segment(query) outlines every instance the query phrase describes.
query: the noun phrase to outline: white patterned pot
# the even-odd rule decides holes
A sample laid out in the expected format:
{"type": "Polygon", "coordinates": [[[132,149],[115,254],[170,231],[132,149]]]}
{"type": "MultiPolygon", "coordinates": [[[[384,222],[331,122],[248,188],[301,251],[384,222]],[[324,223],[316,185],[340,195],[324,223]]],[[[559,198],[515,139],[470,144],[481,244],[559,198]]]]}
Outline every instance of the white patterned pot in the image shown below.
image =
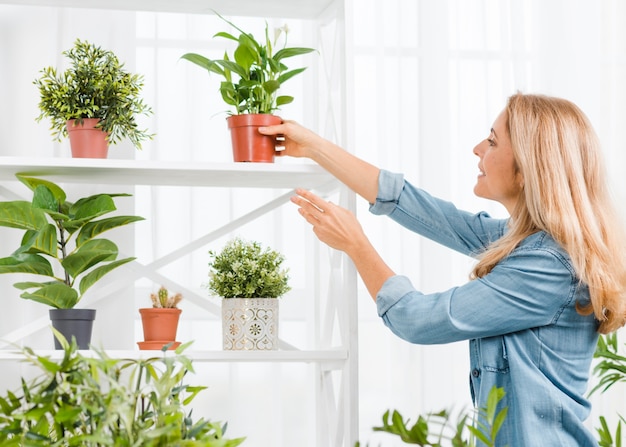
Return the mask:
{"type": "Polygon", "coordinates": [[[278,342],[279,300],[275,298],[222,298],[222,307],[223,350],[278,350],[278,342]]]}

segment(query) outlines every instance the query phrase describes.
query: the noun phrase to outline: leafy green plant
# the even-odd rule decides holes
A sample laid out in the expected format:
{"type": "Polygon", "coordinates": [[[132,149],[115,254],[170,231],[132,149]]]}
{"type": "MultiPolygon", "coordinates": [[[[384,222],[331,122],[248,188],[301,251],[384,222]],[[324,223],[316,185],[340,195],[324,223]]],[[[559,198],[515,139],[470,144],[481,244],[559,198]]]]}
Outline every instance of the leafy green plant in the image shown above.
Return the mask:
{"type": "Polygon", "coordinates": [[[42,68],[40,78],[33,80],[40,93],[39,114],[37,122],[47,117],[51,120],[51,131],[56,141],[68,136],[66,125],[68,120],[77,120],[81,123],[84,118],[100,118],[99,127],[109,134],[108,139],[111,144],[115,144],[127,137],[137,149],[141,149],[141,141],[153,138],[146,130],[139,129],[136,120],[137,114],[149,115],[153,111],[141,99],[140,94],[143,84],[143,77],[126,71],[114,53],[103,49],[88,42],[77,39],[72,48],[61,53],[69,59],[71,66],[61,74],[53,67],[42,68]]]}
{"type": "Polygon", "coordinates": [[[0,202],[0,226],[25,230],[19,247],[9,256],[0,259],[0,273],[21,273],[45,276],[50,279],[41,282],[31,281],[14,283],[14,287],[25,291],[19,296],[57,308],[74,308],[85,292],[105,275],[114,269],[135,259],[131,257],[118,259],[118,246],[110,240],[99,237],[103,232],[141,220],[140,216],[116,216],[98,219],[116,210],[114,198],[130,196],[129,194],[97,194],[72,202],[68,201],[65,191],[53,182],[17,174],[17,178],[33,192],[32,202],[18,201],[0,202]],[[59,277],[54,271],[63,273],[59,277]]]}
{"type": "MultiPolygon", "coordinates": [[[[600,335],[594,356],[598,361],[593,370],[594,375],[598,377],[598,382],[590,391],[590,395],[598,391],[603,393],[613,386],[617,384],[626,382],[626,357],[620,354],[617,333],[600,335]]],[[[622,415],[618,415],[619,417],[614,435],[612,434],[605,417],[600,417],[600,426],[596,428],[599,438],[599,447],[621,447],[622,443],[622,423],[626,423],[626,421],[622,415]]]]}
{"type": "Polygon", "coordinates": [[[288,58],[313,52],[315,49],[299,47],[287,47],[288,28],[285,26],[276,30],[272,40],[266,23],[264,40],[260,42],[251,34],[244,31],[220,15],[216,13],[223,20],[239,32],[239,37],[226,32],[219,32],[213,36],[237,42],[237,46],[231,57],[226,51],[222,60],[211,60],[201,55],[194,53],[184,54],[181,58],[189,61],[213,73],[223,77],[219,90],[224,102],[235,109],[235,114],[269,114],[280,107],[293,101],[293,96],[278,96],[278,91],[285,82],[306,69],[300,68],[289,70],[283,61],[288,58]],[[275,52],[281,41],[283,46],[275,52]]]}
{"type": "Polygon", "coordinates": [[[177,304],[183,299],[182,294],[178,293],[171,295],[167,289],[162,285],[156,293],[151,293],[150,297],[152,302],[153,308],[177,308],[177,304]]]}
{"type": "MultiPolygon", "coordinates": [[[[382,419],[383,426],[373,427],[374,431],[383,432],[398,436],[404,443],[423,446],[442,447],[446,441],[453,447],[475,447],[475,439],[479,439],[484,445],[492,447],[496,445],[497,435],[507,415],[508,407],[498,409],[499,404],[505,394],[502,388],[493,387],[490,391],[485,408],[478,409],[478,418],[472,413],[466,412],[459,415],[456,422],[452,422],[452,413],[446,409],[435,413],[429,413],[425,416],[419,415],[417,420],[413,425],[409,425],[410,421],[405,419],[397,410],[385,412],[382,419]]],[[[357,443],[357,447],[361,444],[357,443]]]]}
{"type": "Polygon", "coordinates": [[[246,241],[240,238],[234,238],[225,245],[221,252],[208,251],[211,259],[209,263],[210,273],[209,290],[218,296],[225,298],[277,298],[290,291],[288,270],[280,267],[285,259],[282,254],[274,250],[262,247],[257,241],[246,241]]]}
{"type": "Polygon", "coordinates": [[[94,350],[95,356],[84,357],[80,354],[75,343],[69,343],[57,333],[63,349],[63,358],[57,361],[37,354],[30,348],[23,348],[24,360],[38,368],[40,375],[31,381],[22,380],[20,389],[0,397],[0,445],[5,447],[68,446],[98,447],[103,446],[140,446],[144,447],[171,446],[234,447],[243,443],[244,438],[228,439],[223,436],[227,425],[203,419],[193,420],[191,411],[185,409],[205,387],[188,385],[184,381],[188,373],[193,371],[192,361],[182,354],[189,344],[179,346],[173,356],[165,354],[168,346],[164,346],[162,356],[143,359],[113,359],[100,350],[94,350]]]}

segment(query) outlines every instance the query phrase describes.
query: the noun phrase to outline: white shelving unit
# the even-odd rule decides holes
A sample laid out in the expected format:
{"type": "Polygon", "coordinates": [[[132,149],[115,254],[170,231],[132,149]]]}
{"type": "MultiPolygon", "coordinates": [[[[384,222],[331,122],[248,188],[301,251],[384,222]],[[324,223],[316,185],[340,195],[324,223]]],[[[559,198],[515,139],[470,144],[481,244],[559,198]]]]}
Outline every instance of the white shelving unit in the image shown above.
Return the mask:
{"type": "MultiPolygon", "coordinates": [[[[289,191],[268,202],[260,204],[253,210],[242,216],[147,265],[143,265],[135,261],[129,265],[128,273],[98,289],[90,305],[132,284],[139,277],[159,278],[158,269],[176,259],[258,217],[275,209],[288,202],[295,185],[315,190],[323,194],[339,190],[342,202],[350,202],[352,194],[324,170],[313,164],[282,165],[276,164],[208,163],[136,162],[132,160],[47,159],[0,157],[0,196],[10,196],[12,192],[3,185],[16,182],[15,175],[19,173],[48,179],[61,184],[136,185],[170,185],[208,188],[215,187],[262,188],[285,189],[289,191]]],[[[324,301],[326,308],[319,328],[328,328],[311,350],[300,350],[281,340],[281,349],[273,352],[251,351],[190,351],[186,353],[196,362],[297,362],[315,365],[318,440],[332,440],[330,446],[353,446],[358,434],[357,413],[356,301],[356,277],[352,265],[338,255],[332,262],[338,264],[330,267],[339,283],[330,286],[328,298],[316,297],[316,302],[324,301]],[[335,385],[339,374],[339,387],[335,385]]],[[[8,347],[7,343],[14,343],[49,324],[48,317],[41,317],[25,326],[0,336],[5,349],[0,351],[0,361],[15,361],[20,357],[19,352],[8,347]]],[[[199,295],[185,293],[185,299],[215,315],[220,315],[220,308],[199,295]]],[[[137,358],[152,354],[136,350],[109,350],[108,355],[121,358],[137,358]]],[[[41,354],[54,358],[60,355],[57,351],[42,351],[41,354]]]]}
{"type": "MultiPolygon", "coordinates": [[[[179,186],[199,188],[210,198],[211,188],[264,188],[280,190],[279,195],[206,234],[147,264],[132,262],[122,277],[109,281],[105,279],[90,298],[91,305],[125,288],[131,287],[138,278],[146,277],[158,282],[165,279],[158,269],[288,203],[295,187],[311,189],[321,194],[339,194],[339,204],[355,210],[355,196],[322,169],[313,164],[255,164],[141,161],[108,159],[103,160],[21,157],[0,157],[0,199],[12,200],[17,197],[9,186],[16,183],[15,174],[22,173],[42,177],[61,184],[179,186]]],[[[347,257],[335,251],[323,270],[329,274],[325,278],[316,273],[315,278],[329,287],[319,287],[314,300],[317,308],[312,330],[315,339],[310,349],[300,349],[282,340],[280,350],[271,352],[205,350],[185,351],[194,361],[209,365],[220,363],[299,363],[309,365],[314,371],[314,383],[309,384],[315,391],[315,440],[320,447],[353,447],[358,438],[358,409],[356,272],[347,257]],[[317,296],[323,291],[328,296],[317,296]]],[[[336,35],[327,68],[318,72],[326,94],[319,97],[319,113],[334,117],[329,133],[344,146],[346,142],[341,140],[346,124],[345,102],[344,29],[345,0],[111,0],[106,2],[91,0],[0,0],[0,4],[31,6],[209,14],[216,10],[225,15],[310,19],[321,31],[323,27],[331,28],[336,35]]],[[[0,362],[16,362],[21,354],[9,345],[50,325],[46,315],[8,333],[0,333],[0,362]]],[[[196,294],[184,291],[185,299],[213,315],[220,315],[219,306],[196,294]]],[[[134,350],[106,350],[109,356],[123,358],[140,358],[155,352],[134,350]]],[[[54,359],[60,355],[58,351],[38,351],[54,359]]]]}

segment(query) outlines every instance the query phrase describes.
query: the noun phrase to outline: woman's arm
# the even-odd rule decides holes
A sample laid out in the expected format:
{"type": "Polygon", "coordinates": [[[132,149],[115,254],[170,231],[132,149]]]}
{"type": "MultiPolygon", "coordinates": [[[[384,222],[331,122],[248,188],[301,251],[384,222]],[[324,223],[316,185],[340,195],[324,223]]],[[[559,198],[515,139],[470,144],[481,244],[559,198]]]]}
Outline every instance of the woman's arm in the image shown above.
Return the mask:
{"type": "Polygon", "coordinates": [[[266,135],[273,135],[279,137],[278,146],[285,146],[281,154],[296,157],[304,157],[309,158],[317,163],[339,180],[370,203],[374,203],[377,197],[379,168],[372,165],[362,160],[333,143],[323,138],[293,121],[284,121],[283,124],[259,128],[259,132],[266,135]]]}

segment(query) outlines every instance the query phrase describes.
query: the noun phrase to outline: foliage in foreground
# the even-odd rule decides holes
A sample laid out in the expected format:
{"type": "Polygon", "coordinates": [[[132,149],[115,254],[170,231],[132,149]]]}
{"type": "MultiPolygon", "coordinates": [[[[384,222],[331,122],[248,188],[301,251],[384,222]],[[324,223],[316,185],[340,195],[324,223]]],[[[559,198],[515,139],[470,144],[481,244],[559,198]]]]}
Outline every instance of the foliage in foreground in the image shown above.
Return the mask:
{"type": "Polygon", "coordinates": [[[0,396],[0,443],[3,447],[70,446],[98,447],[102,446],[131,447],[183,446],[234,447],[240,445],[245,439],[224,439],[225,425],[201,419],[194,422],[191,411],[185,413],[185,407],[206,387],[186,385],[183,381],[186,374],[193,371],[191,360],[181,354],[190,344],[181,345],[172,356],[167,353],[167,344],[163,349],[163,355],[146,359],[112,359],[100,350],[95,350],[92,358],[80,354],[74,341],[70,344],[57,333],[63,347],[63,358],[57,361],[38,355],[30,348],[23,348],[24,360],[41,370],[41,375],[29,382],[23,379],[19,390],[0,396]]]}
{"type": "MultiPolygon", "coordinates": [[[[593,373],[599,380],[596,386],[590,391],[590,395],[598,391],[603,393],[616,384],[626,382],[626,357],[619,354],[619,350],[617,333],[613,333],[606,335],[600,336],[598,342],[594,357],[598,362],[594,368],[593,373]]],[[[599,440],[599,447],[622,447],[622,423],[626,423],[623,415],[618,415],[619,418],[613,435],[604,416],[600,416],[600,426],[596,428],[599,440]]]]}
{"type": "MultiPolygon", "coordinates": [[[[507,406],[498,410],[498,405],[505,394],[504,389],[493,387],[489,394],[486,406],[478,410],[477,416],[474,412],[465,412],[460,414],[455,422],[451,421],[452,415],[450,411],[444,410],[434,413],[429,413],[425,416],[419,415],[417,420],[411,427],[409,419],[405,420],[397,410],[385,412],[382,419],[383,425],[372,429],[376,431],[383,432],[399,436],[404,443],[423,446],[440,447],[447,445],[454,447],[475,447],[475,440],[479,439],[484,445],[491,447],[496,445],[497,434],[505,419],[508,411],[507,406]],[[443,442],[450,442],[444,445],[443,442]]],[[[361,446],[357,442],[356,447],[361,446]]]]}
{"type": "MultiPolygon", "coordinates": [[[[401,414],[394,410],[391,416],[388,410],[383,416],[383,425],[372,430],[384,432],[399,436],[404,443],[424,446],[443,447],[443,442],[448,441],[451,447],[466,447],[475,445],[472,437],[480,439],[483,443],[489,446],[494,446],[498,431],[506,415],[506,408],[496,412],[497,406],[504,394],[504,390],[495,388],[491,391],[486,408],[479,410],[486,424],[472,426],[473,419],[469,413],[460,414],[456,423],[451,422],[451,413],[445,410],[435,413],[430,413],[425,416],[419,416],[417,422],[409,427],[409,420],[405,421],[401,414]],[[466,430],[471,433],[471,437],[466,439],[465,434],[466,430]]],[[[617,384],[626,382],[626,357],[620,354],[617,333],[600,336],[594,357],[598,361],[593,370],[593,375],[597,377],[598,381],[589,394],[597,392],[603,393],[613,386],[617,384]]],[[[599,425],[596,429],[599,447],[622,447],[623,443],[622,427],[626,424],[626,418],[618,414],[617,427],[612,431],[605,417],[599,416],[599,425]]]]}

